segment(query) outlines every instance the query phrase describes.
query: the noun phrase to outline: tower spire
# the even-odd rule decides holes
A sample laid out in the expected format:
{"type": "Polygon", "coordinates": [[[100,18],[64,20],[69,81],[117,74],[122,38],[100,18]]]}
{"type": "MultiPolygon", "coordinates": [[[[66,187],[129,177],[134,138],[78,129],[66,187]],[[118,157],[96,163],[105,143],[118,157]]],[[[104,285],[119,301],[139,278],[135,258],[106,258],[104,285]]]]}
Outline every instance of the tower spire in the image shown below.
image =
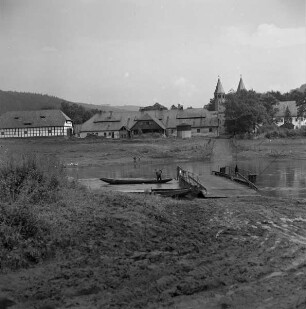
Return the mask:
{"type": "Polygon", "coordinates": [[[219,94],[225,94],[222,84],[220,80],[220,76],[218,76],[218,80],[214,94],[216,95],[219,94]]]}
{"type": "Polygon", "coordinates": [[[246,90],[244,83],[242,79],[242,75],[240,75],[240,79],[239,84],[237,89],[237,93],[238,92],[242,90],[246,90]]]}

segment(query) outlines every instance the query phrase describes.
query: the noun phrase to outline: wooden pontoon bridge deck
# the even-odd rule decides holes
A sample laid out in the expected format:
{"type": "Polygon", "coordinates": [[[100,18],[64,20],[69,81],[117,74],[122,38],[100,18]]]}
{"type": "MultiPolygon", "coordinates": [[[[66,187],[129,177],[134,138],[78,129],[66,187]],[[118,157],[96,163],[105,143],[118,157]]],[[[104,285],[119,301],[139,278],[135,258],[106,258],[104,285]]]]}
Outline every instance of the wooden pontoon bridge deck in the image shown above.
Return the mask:
{"type": "Polygon", "coordinates": [[[211,174],[203,175],[199,176],[186,171],[179,167],[177,167],[177,177],[182,185],[189,186],[193,186],[197,190],[201,191],[205,198],[221,198],[232,197],[251,196],[258,195],[257,187],[252,183],[246,177],[241,174],[241,176],[237,175],[236,180],[228,174],[218,172],[214,172],[211,174]],[[241,182],[237,181],[240,178],[241,182]],[[246,182],[243,185],[242,181],[246,182]]]}

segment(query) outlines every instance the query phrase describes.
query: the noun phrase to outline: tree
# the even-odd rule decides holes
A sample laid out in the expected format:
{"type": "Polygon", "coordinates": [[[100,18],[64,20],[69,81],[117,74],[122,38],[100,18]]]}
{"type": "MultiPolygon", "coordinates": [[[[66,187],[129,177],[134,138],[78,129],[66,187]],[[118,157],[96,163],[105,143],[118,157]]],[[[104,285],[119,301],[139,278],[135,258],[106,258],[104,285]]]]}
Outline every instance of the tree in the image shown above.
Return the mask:
{"type": "Polygon", "coordinates": [[[302,93],[301,91],[300,94],[297,98],[296,96],[296,102],[298,109],[298,116],[303,118],[306,113],[306,90],[302,93]]]}
{"type": "Polygon", "coordinates": [[[274,122],[275,116],[278,110],[276,106],[279,101],[278,100],[273,94],[272,92],[268,92],[260,95],[260,100],[263,105],[266,109],[268,117],[267,120],[268,123],[271,124],[274,122]]]}
{"type": "Polygon", "coordinates": [[[89,119],[95,114],[99,112],[99,110],[97,109],[86,109],[82,106],[75,103],[68,103],[63,101],[61,104],[61,110],[72,120],[74,124],[81,124],[88,120],[89,119]]]}
{"type": "Polygon", "coordinates": [[[281,128],[294,129],[294,125],[292,123],[292,116],[288,106],[287,105],[285,112],[284,119],[284,123],[281,127],[281,128]]]}
{"type": "Polygon", "coordinates": [[[215,111],[215,98],[209,100],[211,101],[206,105],[203,107],[209,111],[215,111]]]}
{"type": "Polygon", "coordinates": [[[243,90],[236,93],[231,93],[226,95],[225,108],[225,127],[227,132],[232,134],[239,133],[249,133],[253,132],[258,125],[263,124],[268,122],[269,117],[267,111],[265,107],[260,99],[260,94],[259,94],[252,90],[248,91],[243,90]]]}

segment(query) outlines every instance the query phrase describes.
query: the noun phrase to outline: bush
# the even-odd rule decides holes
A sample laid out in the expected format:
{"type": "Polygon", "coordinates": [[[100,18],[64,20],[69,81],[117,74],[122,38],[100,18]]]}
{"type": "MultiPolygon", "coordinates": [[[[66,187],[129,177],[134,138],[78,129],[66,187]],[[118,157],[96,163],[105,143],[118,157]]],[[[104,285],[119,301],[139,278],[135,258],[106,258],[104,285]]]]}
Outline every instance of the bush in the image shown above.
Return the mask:
{"type": "Polygon", "coordinates": [[[4,202],[13,202],[19,200],[27,201],[31,203],[48,202],[56,200],[57,194],[60,184],[64,184],[64,179],[66,179],[63,167],[56,159],[39,157],[34,155],[29,155],[27,156],[14,156],[1,162],[0,169],[0,199],[4,202]]]}
{"type": "Polygon", "coordinates": [[[48,240],[50,231],[49,225],[44,221],[38,217],[37,213],[33,207],[27,204],[0,204],[0,271],[6,268],[15,269],[22,267],[26,267],[33,263],[36,263],[53,254],[51,249],[48,244],[48,240]]]}
{"type": "Polygon", "coordinates": [[[267,138],[282,138],[291,137],[291,138],[300,136],[304,136],[306,135],[306,131],[303,129],[294,129],[282,128],[278,128],[274,130],[266,133],[265,136],[267,138]]]}
{"type": "Polygon", "coordinates": [[[55,159],[32,155],[25,156],[12,156],[8,159],[4,159],[0,165],[0,270],[4,268],[16,269],[22,267],[26,267],[33,263],[37,263],[42,260],[54,254],[51,248],[52,241],[50,235],[51,225],[41,218],[41,210],[44,204],[48,208],[50,204],[60,199],[60,188],[67,184],[63,166],[55,159]]]}

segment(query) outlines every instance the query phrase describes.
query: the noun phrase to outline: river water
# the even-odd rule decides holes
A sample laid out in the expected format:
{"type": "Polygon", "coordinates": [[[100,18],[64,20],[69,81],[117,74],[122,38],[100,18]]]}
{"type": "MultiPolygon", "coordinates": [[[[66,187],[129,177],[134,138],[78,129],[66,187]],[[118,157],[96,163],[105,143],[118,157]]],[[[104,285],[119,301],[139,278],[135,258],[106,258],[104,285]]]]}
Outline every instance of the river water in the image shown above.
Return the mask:
{"type": "MultiPolygon", "coordinates": [[[[247,160],[237,162],[239,168],[251,171],[257,175],[256,186],[259,187],[261,194],[270,196],[300,198],[306,198],[306,160],[279,159],[269,158],[270,159],[261,158],[259,159],[247,160]]],[[[228,162],[224,161],[216,162],[187,162],[160,164],[144,163],[140,162],[123,165],[109,165],[101,168],[95,167],[75,167],[67,168],[68,175],[78,179],[86,183],[89,187],[97,189],[101,187],[112,187],[99,180],[100,177],[118,178],[121,177],[140,177],[155,178],[155,169],[162,169],[164,178],[168,177],[175,178],[177,165],[179,165],[184,169],[200,176],[209,173],[214,170],[219,170],[220,167],[227,165],[235,166],[236,162],[228,162]]],[[[166,187],[174,187],[178,185],[174,182],[161,186],[166,187]]],[[[146,189],[146,186],[138,187],[140,189],[146,189]]]]}

